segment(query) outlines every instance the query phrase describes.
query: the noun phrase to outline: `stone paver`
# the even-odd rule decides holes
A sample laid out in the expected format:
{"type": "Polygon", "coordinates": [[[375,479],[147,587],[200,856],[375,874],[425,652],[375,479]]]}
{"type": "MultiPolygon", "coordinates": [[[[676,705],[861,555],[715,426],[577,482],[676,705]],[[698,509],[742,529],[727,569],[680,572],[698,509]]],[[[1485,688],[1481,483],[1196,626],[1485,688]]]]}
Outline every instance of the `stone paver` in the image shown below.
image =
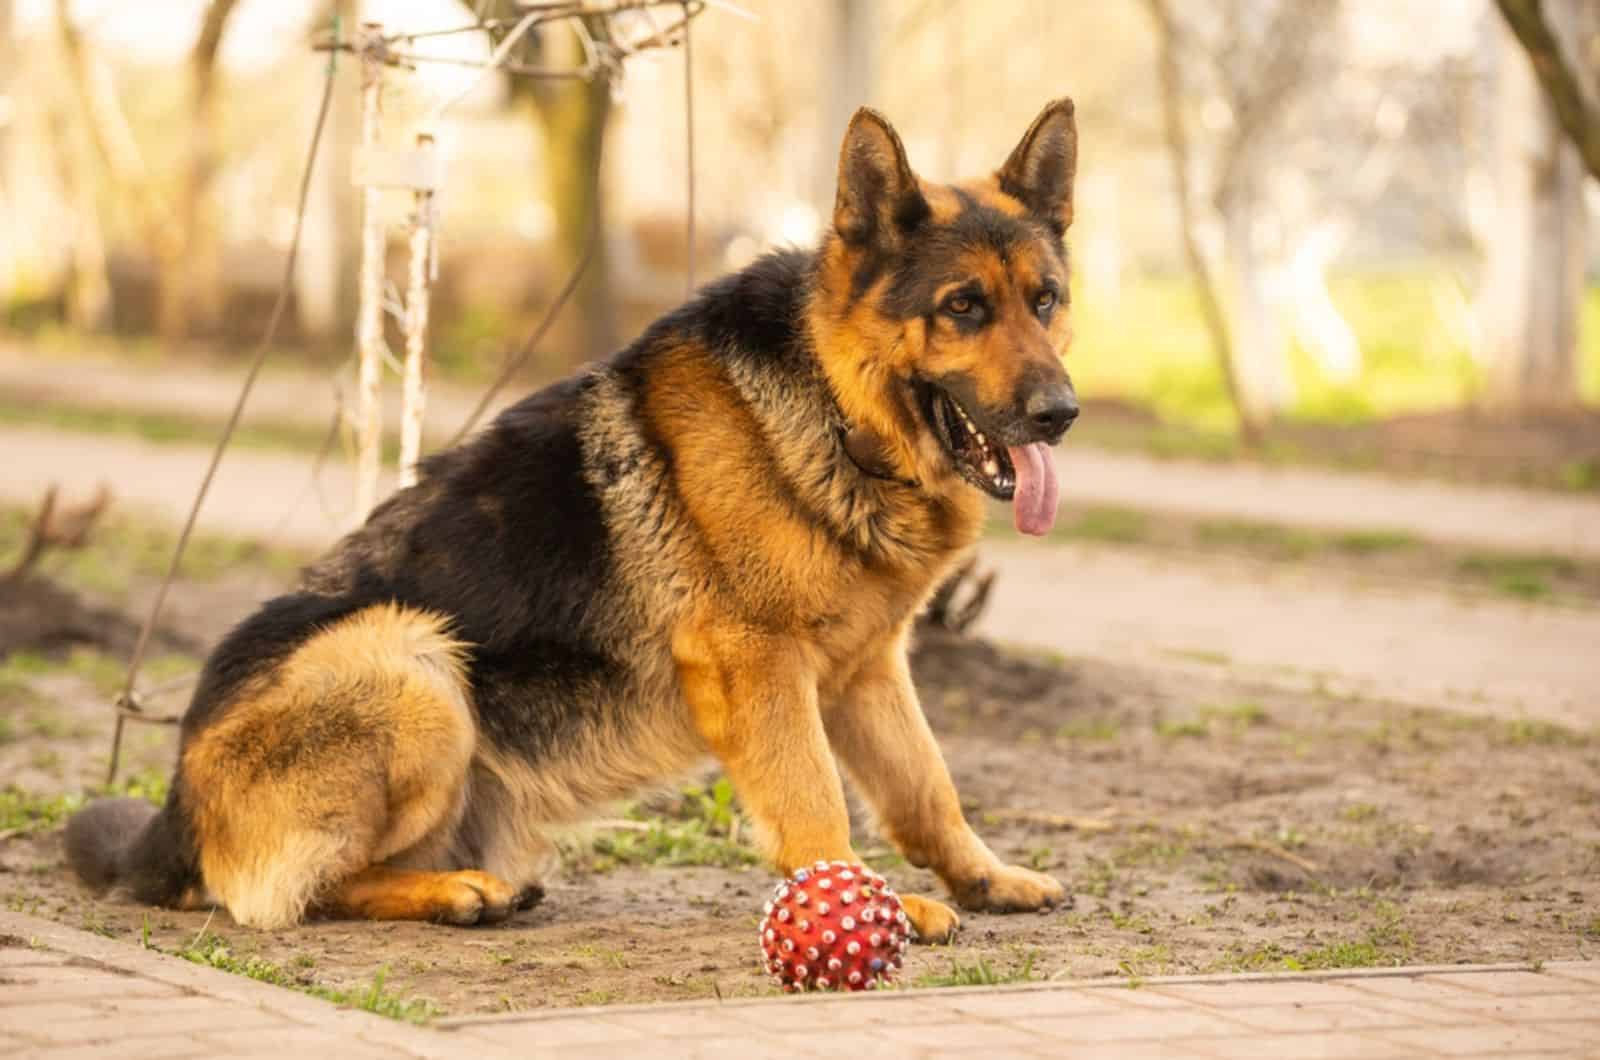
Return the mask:
{"type": "Polygon", "coordinates": [[[1423,1057],[1600,1057],[1600,962],[1392,969],[1297,975],[1182,977],[1147,980],[1137,988],[1112,980],[975,989],[556,1010],[440,1019],[426,1028],[397,1023],[16,913],[0,913],[0,1057],[174,1060],[189,1057],[420,1057],[469,1060],[651,1055],[652,1059],[866,1054],[878,1058],[1001,1056],[1138,1060],[1250,1058],[1348,1060],[1423,1057]]]}

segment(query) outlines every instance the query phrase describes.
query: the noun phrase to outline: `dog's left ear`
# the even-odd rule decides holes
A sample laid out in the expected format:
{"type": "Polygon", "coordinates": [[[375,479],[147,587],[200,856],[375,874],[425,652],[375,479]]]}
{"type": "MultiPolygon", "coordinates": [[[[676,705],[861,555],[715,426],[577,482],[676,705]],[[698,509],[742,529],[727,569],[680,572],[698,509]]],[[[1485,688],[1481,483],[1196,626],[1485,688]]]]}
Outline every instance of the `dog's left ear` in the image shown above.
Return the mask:
{"type": "Polygon", "coordinates": [[[1077,153],[1077,137],[1073,101],[1069,98],[1062,98],[1049,103],[1035,120],[998,173],[1001,190],[1019,200],[1034,214],[1048,223],[1058,236],[1064,236],[1073,219],[1073,191],[1077,153]]]}

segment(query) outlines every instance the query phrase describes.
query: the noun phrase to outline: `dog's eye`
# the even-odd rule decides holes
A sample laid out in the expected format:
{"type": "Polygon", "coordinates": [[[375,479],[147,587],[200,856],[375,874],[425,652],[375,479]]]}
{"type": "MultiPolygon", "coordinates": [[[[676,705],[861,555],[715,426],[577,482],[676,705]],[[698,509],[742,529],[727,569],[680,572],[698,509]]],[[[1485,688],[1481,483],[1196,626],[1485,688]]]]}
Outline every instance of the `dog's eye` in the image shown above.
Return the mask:
{"type": "Polygon", "coordinates": [[[1055,291],[1047,289],[1041,291],[1036,297],[1036,311],[1041,314],[1051,311],[1057,305],[1058,297],[1055,291]]]}
{"type": "Polygon", "coordinates": [[[956,316],[964,316],[972,312],[975,307],[973,299],[963,295],[957,295],[947,300],[944,307],[946,312],[956,316]]]}

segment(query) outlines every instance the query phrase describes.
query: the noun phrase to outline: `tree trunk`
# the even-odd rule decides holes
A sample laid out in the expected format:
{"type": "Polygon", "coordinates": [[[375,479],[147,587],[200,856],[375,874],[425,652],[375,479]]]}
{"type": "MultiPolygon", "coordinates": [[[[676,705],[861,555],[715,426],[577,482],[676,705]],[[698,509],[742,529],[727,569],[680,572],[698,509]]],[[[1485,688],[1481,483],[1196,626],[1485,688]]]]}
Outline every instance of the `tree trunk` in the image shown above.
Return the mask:
{"type": "Polygon", "coordinates": [[[1255,235],[1257,196],[1251,193],[1229,195],[1218,207],[1222,223],[1224,303],[1234,341],[1234,363],[1238,376],[1238,395],[1252,422],[1267,422],[1294,403],[1294,388],[1287,361],[1285,336],[1269,292],[1267,270],[1260,257],[1255,235]]]}
{"type": "Polygon", "coordinates": [[[856,109],[873,101],[876,81],[879,0],[832,0],[831,27],[832,39],[829,47],[821,51],[819,95],[824,99],[816,175],[816,199],[823,218],[831,218],[837,177],[837,162],[845,130],[856,109]]]}
{"type": "Polygon", "coordinates": [[[17,171],[12,158],[13,129],[18,119],[18,106],[13,83],[16,79],[17,51],[14,40],[14,0],[0,0],[0,328],[4,327],[4,311],[15,295],[21,253],[19,236],[21,225],[17,219],[18,199],[16,184],[17,171]]]}
{"type": "Polygon", "coordinates": [[[1600,55],[1599,24],[1591,0],[1548,0],[1548,11],[1543,0],[1496,0],[1507,27],[1514,34],[1532,62],[1532,68],[1552,106],[1554,116],[1577,149],[1591,175],[1600,180],[1600,55]]]}
{"type": "Polygon", "coordinates": [[[103,235],[95,192],[93,152],[84,133],[66,115],[53,111],[49,118],[50,137],[64,198],[72,205],[66,286],[66,312],[68,325],[85,333],[106,330],[111,324],[111,297],[103,235]]]}
{"type": "MultiPolygon", "coordinates": [[[[307,209],[295,271],[295,309],[301,334],[320,342],[346,342],[354,327],[358,249],[357,219],[359,215],[358,193],[351,179],[351,161],[360,131],[359,94],[352,79],[357,64],[346,54],[339,61],[339,82],[332,97],[319,159],[308,196],[307,209]]],[[[359,25],[359,0],[329,0],[317,21],[315,29],[330,27],[332,15],[338,14],[342,35],[348,40],[359,25]]]]}
{"type": "Polygon", "coordinates": [[[211,0],[204,14],[199,34],[188,59],[190,76],[188,148],[175,222],[177,227],[160,254],[158,329],[164,340],[176,341],[199,334],[213,334],[220,320],[224,294],[221,246],[212,194],[220,159],[220,134],[216,88],[217,58],[226,24],[238,0],[211,0]]]}
{"type": "Polygon", "coordinates": [[[1239,419],[1241,436],[1249,446],[1260,440],[1261,424],[1251,404],[1244,399],[1236,364],[1234,341],[1223,306],[1218,282],[1199,240],[1199,223],[1194,202],[1192,168],[1187,130],[1183,113],[1183,93],[1176,27],[1166,0],[1145,0],[1157,32],[1158,65],[1164,134],[1172,175],[1182,248],[1225,388],[1239,419]]]}
{"type": "MultiPolygon", "coordinates": [[[[1489,375],[1488,403],[1505,409],[1527,411],[1575,404],[1578,396],[1577,345],[1585,250],[1584,168],[1577,152],[1567,140],[1525,54],[1509,31],[1501,27],[1495,140],[1498,222],[1489,245],[1483,299],[1485,354],[1489,375]]],[[[1574,30],[1581,0],[1562,0],[1546,9],[1559,32],[1574,30]]]]}
{"type": "MultiPolygon", "coordinates": [[[[588,265],[573,295],[574,339],[570,354],[574,364],[608,355],[616,348],[619,333],[608,268],[604,184],[599,168],[611,106],[611,85],[603,75],[591,81],[560,81],[538,86],[533,93],[535,111],[543,134],[546,191],[555,214],[560,273],[565,274],[579,262],[593,225],[595,242],[588,265]]],[[[574,67],[582,63],[582,49],[572,31],[559,25],[540,40],[543,62],[574,67]]],[[[605,27],[597,23],[590,31],[599,37],[605,27]]]]}

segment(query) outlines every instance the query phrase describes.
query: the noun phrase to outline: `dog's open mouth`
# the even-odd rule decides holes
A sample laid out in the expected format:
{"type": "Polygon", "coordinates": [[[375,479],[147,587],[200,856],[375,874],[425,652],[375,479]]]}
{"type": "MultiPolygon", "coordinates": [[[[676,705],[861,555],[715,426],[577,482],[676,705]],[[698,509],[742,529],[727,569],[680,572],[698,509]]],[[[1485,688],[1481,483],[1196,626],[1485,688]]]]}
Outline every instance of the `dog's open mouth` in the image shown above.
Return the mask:
{"type": "Polygon", "coordinates": [[[1020,533],[1043,535],[1053,527],[1058,507],[1058,487],[1054,460],[1044,442],[1009,447],[988,436],[954,397],[938,385],[924,382],[919,387],[923,414],[962,478],[998,500],[1013,502],[1014,524],[1020,533]]]}
{"type": "Polygon", "coordinates": [[[927,384],[924,395],[925,412],[934,431],[960,474],[970,483],[1000,500],[1011,500],[1015,494],[1016,480],[1015,468],[1005,448],[990,440],[974,422],[964,408],[950,395],[939,387],[927,384]]]}

